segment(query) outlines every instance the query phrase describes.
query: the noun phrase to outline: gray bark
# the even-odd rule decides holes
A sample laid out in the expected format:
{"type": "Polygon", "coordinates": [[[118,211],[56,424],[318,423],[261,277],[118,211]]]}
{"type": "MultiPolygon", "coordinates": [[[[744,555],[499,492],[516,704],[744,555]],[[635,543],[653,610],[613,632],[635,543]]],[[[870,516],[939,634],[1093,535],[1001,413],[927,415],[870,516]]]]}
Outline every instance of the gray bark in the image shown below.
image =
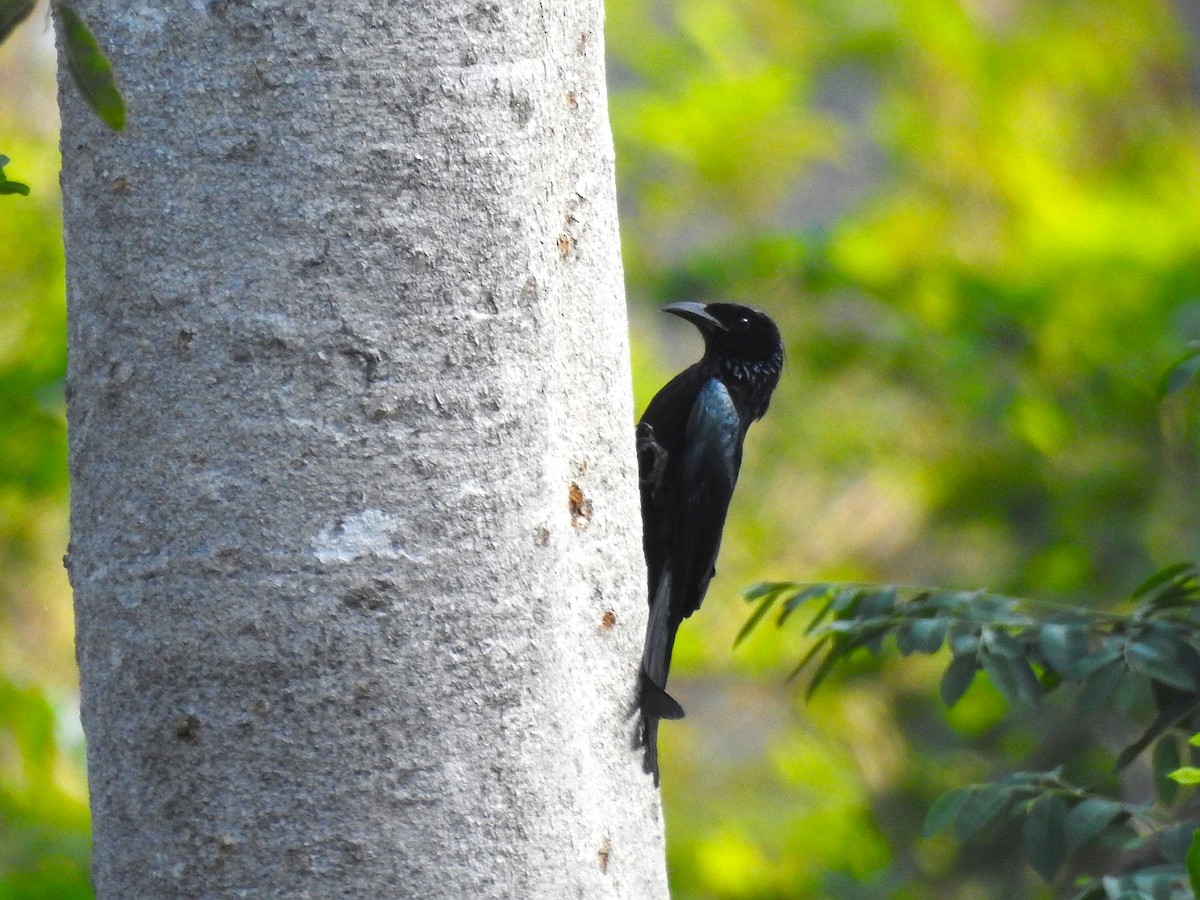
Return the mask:
{"type": "Polygon", "coordinates": [[[627,720],[645,615],[624,311],[603,66],[600,0],[431,0],[424,2],[273,0],[94,0],[77,4],[113,57],[130,109],[128,132],[110,135],[84,108],[63,74],[63,179],[68,265],[72,571],[95,838],[95,880],[100,897],[247,896],[650,898],[666,895],[660,811],[627,720]]]}

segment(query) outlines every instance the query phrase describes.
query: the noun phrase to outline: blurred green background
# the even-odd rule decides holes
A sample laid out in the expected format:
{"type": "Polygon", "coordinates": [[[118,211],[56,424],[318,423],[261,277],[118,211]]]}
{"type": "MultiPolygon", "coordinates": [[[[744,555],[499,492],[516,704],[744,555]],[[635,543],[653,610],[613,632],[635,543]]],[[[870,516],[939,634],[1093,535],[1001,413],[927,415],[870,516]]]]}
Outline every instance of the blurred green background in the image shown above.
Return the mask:
{"type": "MultiPolygon", "coordinates": [[[[851,663],[806,705],[786,676],[804,649],[799,626],[760,629],[734,651],[733,638],[750,611],[737,592],[761,579],[872,580],[977,588],[1095,605],[1122,596],[1162,564],[1200,557],[1200,405],[1193,390],[1159,402],[1155,382],[1200,330],[1200,5],[1183,0],[610,0],[607,38],[638,406],[700,351],[698,338],[654,307],[678,299],[734,299],[770,310],[787,335],[789,362],[769,416],[753,430],[719,570],[703,610],[682,628],[671,685],[690,717],[662,728],[663,790],[675,898],[999,898],[1051,896],[1021,860],[1014,832],[999,825],[963,848],[946,835],[921,838],[920,817],[941,791],[1000,772],[1064,763],[1071,774],[1104,782],[1115,752],[1132,737],[1112,720],[1074,721],[1067,706],[1014,711],[981,679],[951,712],[937,702],[939,659],[851,663]]],[[[67,498],[62,390],[65,344],[53,76],[44,17],[37,12],[0,51],[0,151],[13,158],[6,174],[33,187],[31,197],[0,197],[0,899],[88,896],[86,810],[67,586],[62,572],[67,498]]],[[[1112,788],[1150,796],[1149,778],[1136,770],[1112,788]]],[[[1107,860],[1093,855],[1078,865],[1099,872],[1107,860]]]]}

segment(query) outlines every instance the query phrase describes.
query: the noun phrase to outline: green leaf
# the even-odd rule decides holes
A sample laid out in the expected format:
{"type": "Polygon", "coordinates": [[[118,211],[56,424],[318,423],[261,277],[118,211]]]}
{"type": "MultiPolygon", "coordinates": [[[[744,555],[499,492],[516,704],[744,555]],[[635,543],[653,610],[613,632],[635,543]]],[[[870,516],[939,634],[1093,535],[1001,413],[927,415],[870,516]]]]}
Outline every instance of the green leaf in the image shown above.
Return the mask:
{"type": "Polygon", "coordinates": [[[5,195],[14,194],[26,196],[31,192],[29,186],[23,183],[6,179],[0,180],[0,195],[5,195]]]}
{"type": "Polygon", "coordinates": [[[992,629],[984,629],[983,640],[986,648],[989,653],[1012,660],[1025,659],[1025,651],[1021,644],[1005,631],[992,629]]]}
{"type": "MultiPolygon", "coordinates": [[[[27,185],[20,182],[9,180],[3,172],[4,167],[10,162],[10,158],[0,153],[0,195],[11,194],[29,195],[30,189],[27,185]]],[[[0,0],[1,4],[5,0],[0,0]]]]}
{"type": "Polygon", "coordinates": [[[1196,564],[1192,562],[1184,561],[1167,566],[1150,576],[1133,591],[1132,597],[1136,599],[1146,595],[1161,585],[1174,579],[1181,574],[1189,570],[1194,569],[1196,564]]]}
{"type": "Polygon", "coordinates": [[[959,787],[942,794],[935,802],[926,814],[923,825],[922,832],[925,837],[930,837],[942,831],[952,823],[962,807],[971,794],[972,788],[964,787],[959,787]]]}
{"type": "Polygon", "coordinates": [[[889,586],[878,591],[866,592],[856,607],[856,615],[860,618],[875,618],[889,614],[894,610],[898,592],[896,588],[889,586]]]}
{"type": "Polygon", "coordinates": [[[1068,676],[1088,654],[1088,644],[1087,629],[1081,624],[1048,623],[1040,628],[1038,634],[1038,644],[1045,661],[1056,671],[1068,676]]]}
{"type": "Polygon", "coordinates": [[[29,16],[36,4],[36,0],[0,0],[0,44],[2,44],[21,22],[29,16]]]}
{"type": "Polygon", "coordinates": [[[1193,820],[1186,820],[1175,824],[1159,833],[1157,840],[1157,849],[1163,859],[1172,864],[1185,864],[1187,855],[1197,828],[1197,823],[1193,820]]]}
{"type": "Polygon", "coordinates": [[[1067,812],[1063,798],[1056,793],[1041,795],[1030,806],[1024,829],[1025,855],[1030,864],[1046,883],[1052,882],[1067,853],[1065,821],[1067,812]]]}
{"type": "Polygon", "coordinates": [[[1067,843],[1070,849],[1075,849],[1084,845],[1101,833],[1111,822],[1124,812],[1124,806],[1119,802],[1100,797],[1090,797],[1072,807],[1066,816],[1064,824],[1067,843]]]}
{"type": "Polygon", "coordinates": [[[943,675],[940,686],[941,697],[946,706],[953,707],[967,691],[971,684],[978,669],[977,659],[972,655],[955,656],[943,675]]]}
{"type": "Polygon", "coordinates": [[[108,127],[116,131],[123,130],[126,116],[125,104],[114,77],[112,67],[92,32],[79,14],[69,5],[59,2],[53,5],[61,21],[65,53],[72,78],[87,104],[108,127]]]}
{"type": "Polygon", "coordinates": [[[1196,896],[1200,896],[1200,829],[1194,833],[1191,846],[1186,856],[1185,862],[1191,888],[1196,896]]]}
{"type": "Polygon", "coordinates": [[[1200,768],[1192,767],[1188,766],[1179,768],[1169,773],[1168,777],[1179,784],[1186,785],[1195,785],[1200,784],[1200,768]]]}
{"type": "MultiPolygon", "coordinates": [[[[768,592],[755,609],[740,630],[735,638],[734,647],[739,645],[759,623],[772,608],[780,595],[779,591],[768,592]]],[[[743,595],[749,597],[749,590],[743,595]]]]}
{"type": "Polygon", "coordinates": [[[787,589],[794,587],[793,583],[785,582],[772,582],[760,581],[749,586],[742,591],[742,598],[748,602],[752,602],[773,594],[778,594],[787,589]]]}
{"type": "Polygon", "coordinates": [[[949,619],[940,616],[931,618],[919,618],[906,621],[896,632],[897,647],[903,655],[907,656],[914,652],[931,654],[940,649],[949,627],[949,619]]]}
{"type": "Polygon", "coordinates": [[[1192,349],[1174,362],[1164,374],[1159,387],[1160,398],[1164,398],[1180,391],[1186,387],[1200,375],[1200,349],[1192,349]]]}
{"type": "Polygon", "coordinates": [[[1023,699],[1036,704],[1040,699],[1041,693],[1040,684],[1029,665],[1023,658],[1017,659],[985,651],[981,656],[982,668],[991,682],[1011,704],[1023,699]]]}
{"type": "Polygon", "coordinates": [[[1125,650],[1125,659],[1130,668],[1165,684],[1187,691],[1200,691],[1199,675],[1200,668],[1194,665],[1195,651],[1186,645],[1163,637],[1154,636],[1129,641],[1125,650]]]}
{"type": "Polygon", "coordinates": [[[961,805],[955,819],[955,832],[960,841],[968,840],[997,817],[1007,805],[1011,797],[1011,791],[1007,788],[991,785],[969,788],[969,795],[961,805]]]}
{"type": "MultiPolygon", "coordinates": [[[[782,626],[788,617],[801,605],[811,599],[821,598],[829,594],[830,586],[825,584],[818,584],[809,586],[788,599],[785,603],[778,620],[777,625],[782,626]]],[[[807,632],[811,632],[815,622],[819,621],[828,612],[828,604],[826,607],[814,617],[814,623],[810,623],[807,632]]]]}
{"type": "Polygon", "coordinates": [[[957,626],[961,624],[956,622],[950,631],[950,646],[953,656],[975,655],[979,649],[981,642],[979,635],[974,630],[962,630],[957,626]]]}
{"type": "Polygon", "coordinates": [[[813,645],[804,656],[789,675],[787,681],[795,679],[808,665],[827,644],[832,642],[833,638],[831,634],[824,634],[813,645]]]}

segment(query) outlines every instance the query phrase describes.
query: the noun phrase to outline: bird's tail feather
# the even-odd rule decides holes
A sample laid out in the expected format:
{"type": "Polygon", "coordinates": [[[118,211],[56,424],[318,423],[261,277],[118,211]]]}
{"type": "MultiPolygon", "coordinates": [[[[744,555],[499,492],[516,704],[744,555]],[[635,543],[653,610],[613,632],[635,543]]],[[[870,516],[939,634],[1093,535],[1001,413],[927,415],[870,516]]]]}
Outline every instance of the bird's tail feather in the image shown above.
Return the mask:
{"type": "Polygon", "coordinates": [[[650,604],[650,613],[642,662],[639,674],[638,705],[640,716],[638,742],[644,751],[643,770],[653,775],[655,784],[659,783],[657,743],[658,726],[661,719],[678,719],[684,717],[684,709],[665,690],[675,634],[669,620],[671,579],[669,571],[663,573],[650,604]]]}

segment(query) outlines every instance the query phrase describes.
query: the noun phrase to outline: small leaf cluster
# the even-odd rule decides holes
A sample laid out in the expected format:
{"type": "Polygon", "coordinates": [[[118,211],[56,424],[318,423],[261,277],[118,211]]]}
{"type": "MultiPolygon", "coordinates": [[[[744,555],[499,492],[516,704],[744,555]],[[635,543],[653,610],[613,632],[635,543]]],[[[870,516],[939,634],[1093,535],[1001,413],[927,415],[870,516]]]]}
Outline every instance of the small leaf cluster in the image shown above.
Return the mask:
{"type": "Polygon", "coordinates": [[[1027,861],[1047,883],[1053,881],[1070,853],[1089,845],[1132,851],[1146,848],[1152,841],[1162,862],[1119,877],[1107,877],[1085,883],[1075,900],[1155,898],[1189,897],[1187,861],[1197,824],[1191,819],[1160,828],[1151,805],[1126,803],[1092,793],[1066,781],[1058,769],[1048,772],[1018,772],[992,783],[960,787],[941,796],[925,817],[924,832],[928,837],[952,827],[958,840],[968,840],[1006,813],[1022,820],[1023,848],[1027,861]]]}
{"type": "MultiPolygon", "coordinates": [[[[1182,562],[1155,573],[1134,591],[1123,612],[1039,604],[989,592],[939,590],[897,585],[777,582],[755,584],[743,595],[757,606],[738,637],[740,642],[774,609],[782,626],[803,606],[814,611],[805,628],[815,642],[792,672],[792,677],[812,668],[806,691],[810,696],[838,665],[860,649],[879,656],[890,638],[901,655],[950,651],[940,684],[940,697],[949,707],[958,702],[981,672],[1010,703],[1036,704],[1063,684],[1076,684],[1076,711],[1085,718],[1106,707],[1121,689],[1143,681],[1154,701],[1153,720],[1142,724],[1143,733],[1117,756],[1116,769],[1123,768],[1155,743],[1152,761],[1160,800],[1172,804],[1180,785],[1200,782],[1200,770],[1183,766],[1174,727],[1196,727],[1200,716],[1200,563],[1182,562]]],[[[951,826],[960,840],[967,840],[1006,811],[1024,819],[1025,855],[1031,866],[1047,881],[1052,881],[1071,852],[1090,844],[1136,850],[1152,837],[1163,864],[1094,883],[1080,897],[1174,897],[1174,885],[1188,883],[1185,859],[1197,823],[1190,821],[1164,825],[1153,818],[1148,807],[1097,796],[1066,782],[1058,771],[1046,773],[1018,773],[991,784],[959,788],[943,796],[930,811],[925,830],[930,834],[951,826]]]]}

